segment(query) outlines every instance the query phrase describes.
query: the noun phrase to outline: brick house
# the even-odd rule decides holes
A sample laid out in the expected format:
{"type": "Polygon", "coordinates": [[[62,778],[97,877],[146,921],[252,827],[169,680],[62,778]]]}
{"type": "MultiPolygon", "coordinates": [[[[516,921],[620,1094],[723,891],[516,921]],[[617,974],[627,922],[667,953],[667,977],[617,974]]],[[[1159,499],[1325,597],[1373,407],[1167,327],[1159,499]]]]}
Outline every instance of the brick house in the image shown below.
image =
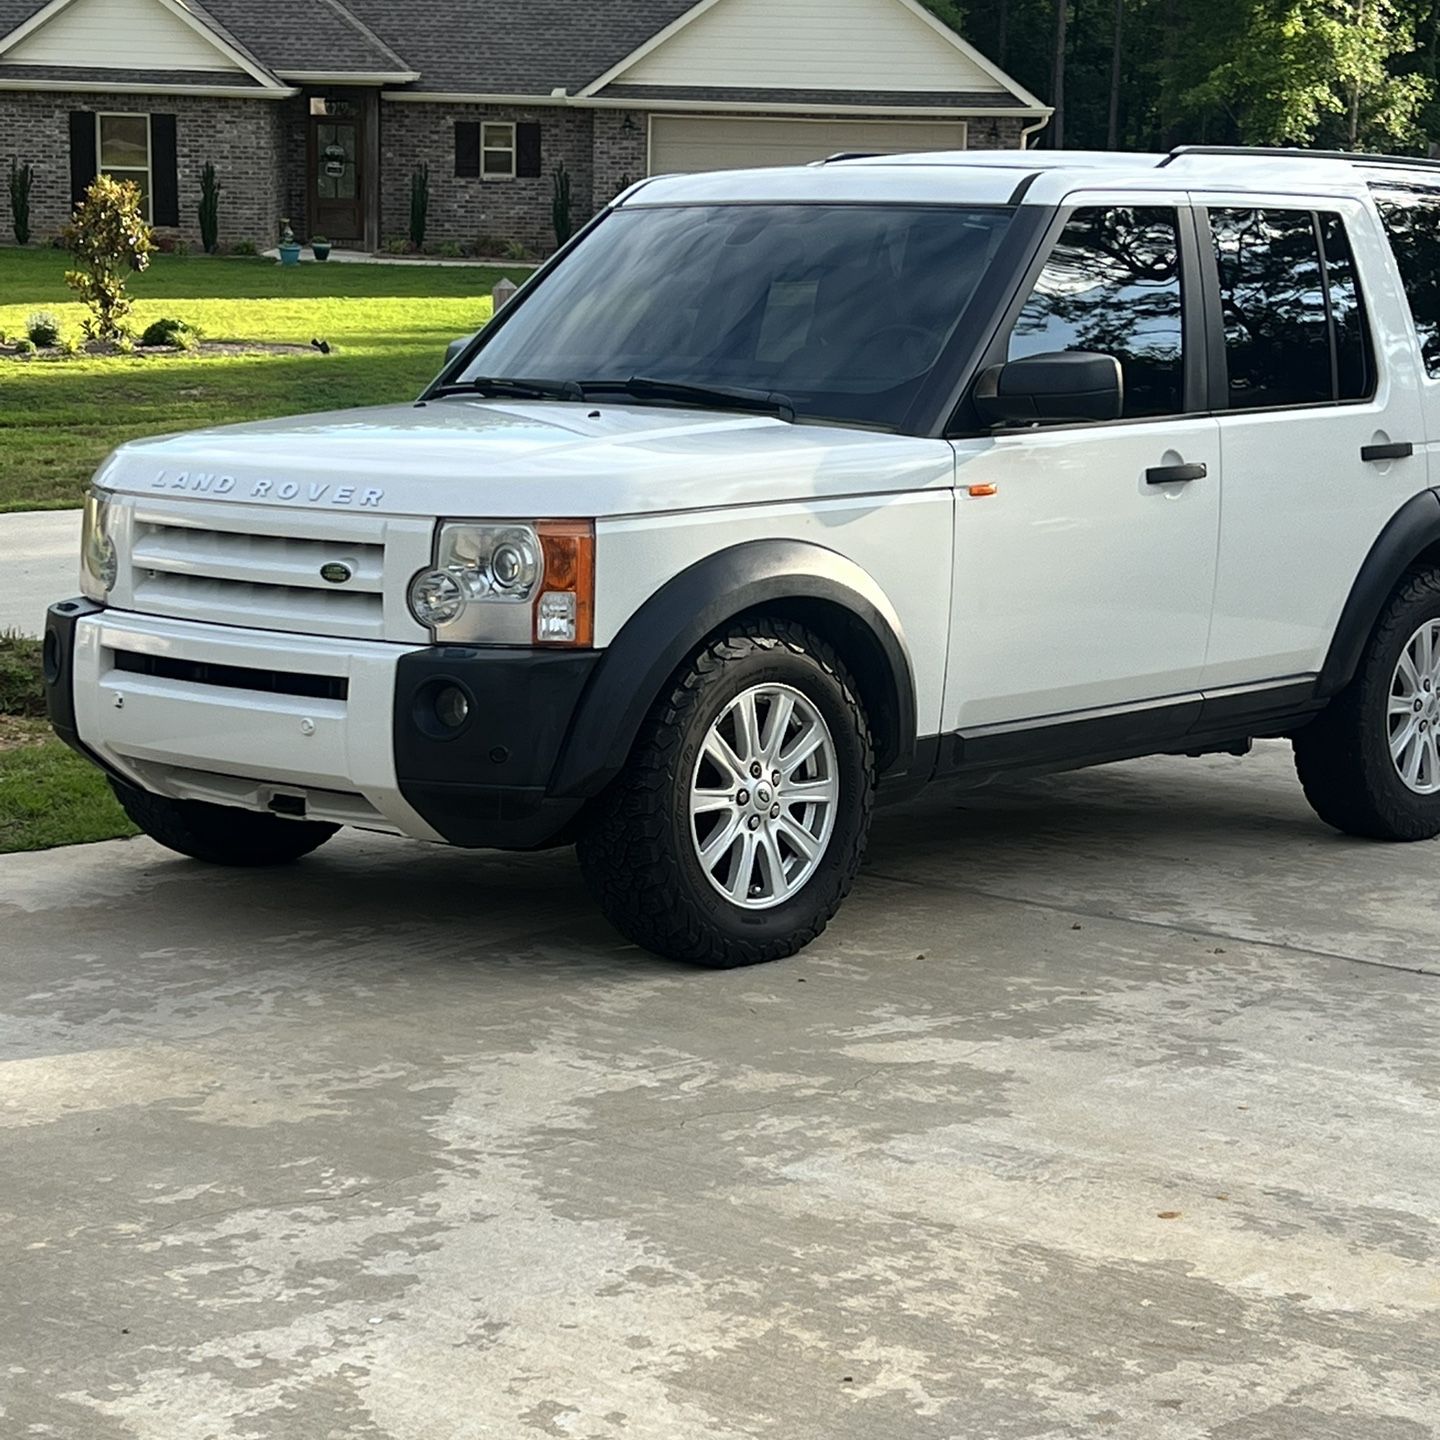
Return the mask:
{"type": "Polygon", "coordinates": [[[806,161],[837,152],[1016,147],[1045,123],[1050,111],[914,0],[603,0],[578,9],[566,0],[429,0],[139,0],[0,0],[0,165],[13,155],[36,166],[31,222],[38,236],[54,232],[97,170],[137,180],[158,230],[196,242],[200,169],[212,161],[222,182],[221,241],[273,243],[281,216],[290,217],[297,234],[373,248],[407,232],[411,175],[422,162],[430,168],[429,240],[517,239],[535,246],[550,245],[553,174],[562,161],[570,176],[577,224],[630,182],[650,174],[806,161]]]}

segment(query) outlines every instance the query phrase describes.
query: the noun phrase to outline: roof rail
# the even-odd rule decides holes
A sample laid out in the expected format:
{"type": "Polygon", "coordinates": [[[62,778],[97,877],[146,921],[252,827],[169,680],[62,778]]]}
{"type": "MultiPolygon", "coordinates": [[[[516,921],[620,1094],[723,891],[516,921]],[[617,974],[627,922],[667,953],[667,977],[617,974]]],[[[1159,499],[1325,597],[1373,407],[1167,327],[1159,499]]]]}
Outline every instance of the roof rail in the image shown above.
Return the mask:
{"type": "Polygon", "coordinates": [[[810,162],[812,166],[818,166],[845,161],[882,158],[879,152],[837,152],[814,162],[810,162]]]}
{"type": "Polygon", "coordinates": [[[1373,165],[1440,170],[1440,160],[1424,158],[1345,151],[1317,150],[1294,147],[1262,147],[1187,145],[1173,148],[1156,168],[1165,168],[1175,161],[1193,156],[1225,156],[1343,161],[1358,165],[1373,165]]]}

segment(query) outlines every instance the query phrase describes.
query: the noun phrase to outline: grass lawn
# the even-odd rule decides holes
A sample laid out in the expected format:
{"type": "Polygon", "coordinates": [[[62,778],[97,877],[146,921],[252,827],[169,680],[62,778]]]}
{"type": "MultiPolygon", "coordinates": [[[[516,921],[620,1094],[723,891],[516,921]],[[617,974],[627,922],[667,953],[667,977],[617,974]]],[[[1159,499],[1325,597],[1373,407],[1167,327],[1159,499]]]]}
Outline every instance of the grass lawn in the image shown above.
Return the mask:
{"type": "MultiPolygon", "coordinates": [[[[478,327],[491,316],[490,290],[503,274],[522,282],[528,270],[410,265],[307,264],[287,269],[267,259],[155,256],[149,269],[131,280],[136,334],[157,317],[172,316],[200,327],[207,339],[303,343],[319,337],[332,345],[331,355],[244,355],[206,358],[178,355],[17,361],[0,358],[0,511],[76,506],[91,473],[114,445],[134,437],[300,412],[410,400],[439,368],[447,341],[478,327]]],[[[56,250],[0,248],[0,330],[14,338],[37,308],[54,312],[65,335],[79,338],[83,307],[73,302],[63,277],[70,257],[56,250]]]]}
{"type": "Polygon", "coordinates": [[[39,641],[0,634],[0,854],[132,835],[136,833],[113,797],[100,771],[77,755],[54,736],[45,721],[39,641]]]}

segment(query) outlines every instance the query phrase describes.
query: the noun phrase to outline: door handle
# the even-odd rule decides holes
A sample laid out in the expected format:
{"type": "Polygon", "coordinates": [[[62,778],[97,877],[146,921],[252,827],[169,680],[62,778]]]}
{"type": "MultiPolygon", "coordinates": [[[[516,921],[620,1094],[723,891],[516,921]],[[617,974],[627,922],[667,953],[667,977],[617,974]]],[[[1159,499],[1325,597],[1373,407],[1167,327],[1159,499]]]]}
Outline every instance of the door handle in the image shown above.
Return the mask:
{"type": "Polygon", "coordinates": [[[1373,444],[1362,446],[1360,453],[1363,462],[1374,462],[1411,457],[1414,453],[1414,445],[1409,442],[1392,442],[1394,443],[1373,444]]]}
{"type": "Polygon", "coordinates": [[[1200,462],[1194,463],[1182,463],[1148,468],[1146,472],[1146,484],[1157,485],[1189,482],[1206,477],[1208,473],[1207,464],[1200,462]]]}

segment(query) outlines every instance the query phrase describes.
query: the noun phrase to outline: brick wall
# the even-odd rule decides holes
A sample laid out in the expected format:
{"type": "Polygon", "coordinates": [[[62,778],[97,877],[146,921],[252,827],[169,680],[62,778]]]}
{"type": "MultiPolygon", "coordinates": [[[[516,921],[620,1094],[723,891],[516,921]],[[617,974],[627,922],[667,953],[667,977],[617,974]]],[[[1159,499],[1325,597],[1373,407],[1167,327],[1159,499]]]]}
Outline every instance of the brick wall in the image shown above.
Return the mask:
{"type": "Polygon", "coordinates": [[[647,117],[645,113],[603,109],[594,111],[594,202],[597,209],[610,201],[629,183],[645,178],[648,172],[647,117]],[[624,128],[628,117],[631,128],[624,128]]]}
{"type": "MultiPolygon", "coordinates": [[[[36,175],[32,198],[32,231],[37,239],[45,240],[63,227],[71,212],[69,157],[69,113],[74,110],[173,113],[176,118],[181,223],[178,230],[160,230],[199,245],[197,212],[201,170],[206,161],[214,162],[222,188],[219,218],[221,246],[249,239],[262,247],[274,243],[280,204],[281,148],[280,116],[275,102],[181,96],[102,95],[61,92],[0,92],[0,152],[7,164],[10,153],[35,165],[36,175]]],[[[4,206],[5,238],[10,238],[8,204],[4,206]]]]}
{"type": "Polygon", "coordinates": [[[1020,147],[1022,131],[1032,120],[1010,117],[997,117],[989,120],[983,116],[969,119],[967,130],[968,143],[967,148],[976,150],[995,149],[1013,149],[1020,147]]]}
{"type": "Polygon", "coordinates": [[[547,252],[554,247],[551,207],[554,169],[563,160],[571,179],[573,224],[577,227],[591,215],[593,199],[592,112],[541,106],[531,109],[463,104],[381,102],[381,234],[385,240],[408,236],[411,175],[420,162],[428,162],[430,199],[426,242],[473,241],[482,236],[519,241],[547,252]],[[460,121],[537,122],[541,127],[541,176],[529,179],[485,180],[455,176],[454,123],[460,121]]]}

